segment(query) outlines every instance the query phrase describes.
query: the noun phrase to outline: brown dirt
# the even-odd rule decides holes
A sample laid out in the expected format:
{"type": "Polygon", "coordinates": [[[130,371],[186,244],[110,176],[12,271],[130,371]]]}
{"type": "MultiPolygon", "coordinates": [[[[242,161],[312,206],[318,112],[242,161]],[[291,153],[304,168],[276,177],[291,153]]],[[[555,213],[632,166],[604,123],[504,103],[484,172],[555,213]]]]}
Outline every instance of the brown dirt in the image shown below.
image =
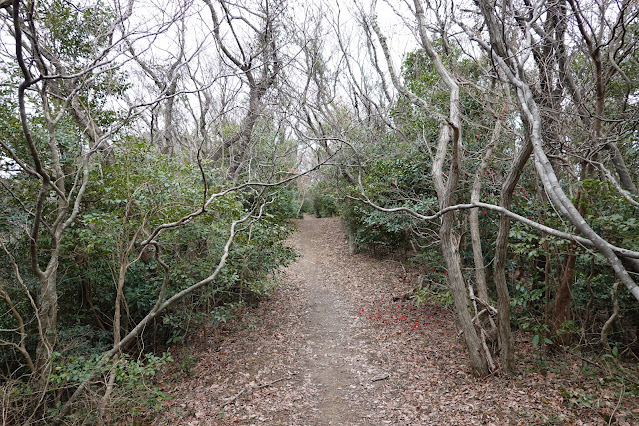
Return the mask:
{"type": "Polygon", "coordinates": [[[528,339],[519,341],[520,375],[511,378],[495,377],[484,379],[473,378],[465,364],[465,352],[458,338],[452,314],[434,305],[424,304],[417,306],[401,296],[412,292],[414,275],[407,274],[399,262],[374,259],[364,254],[350,255],[338,218],[318,219],[309,216],[296,222],[299,229],[289,241],[303,256],[287,270],[282,285],[261,305],[244,316],[242,326],[208,335],[206,345],[188,349],[199,361],[193,366],[192,375],[174,384],[165,384],[164,391],[173,397],[156,417],[156,424],[276,424],[309,425],[458,424],[607,424],[606,416],[613,413],[619,424],[632,424],[631,416],[639,416],[638,402],[597,380],[582,380],[577,372],[584,365],[566,360],[559,365],[563,371],[539,373],[539,355],[531,351],[528,339]],[[594,408],[583,405],[589,397],[594,408]]]}

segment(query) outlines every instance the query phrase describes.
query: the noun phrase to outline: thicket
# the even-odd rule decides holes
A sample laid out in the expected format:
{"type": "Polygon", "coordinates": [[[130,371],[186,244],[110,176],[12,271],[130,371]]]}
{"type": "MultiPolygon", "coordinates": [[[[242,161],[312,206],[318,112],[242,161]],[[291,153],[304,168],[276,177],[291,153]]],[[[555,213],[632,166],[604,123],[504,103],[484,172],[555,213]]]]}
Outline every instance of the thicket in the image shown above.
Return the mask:
{"type": "MultiPolygon", "coordinates": [[[[0,73],[0,396],[3,422],[9,424],[102,423],[119,419],[157,405],[165,397],[154,385],[152,377],[172,361],[171,344],[188,345],[195,330],[235,320],[247,305],[254,305],[277,285],[277,271],[297,256],[284,242],[292,230],[289,220],[301,210],[296,187],[296,141],[286,136],[274,111],[261,100],[278,79],[277,48],[263,64],[231,71],[223,61],[212,61],[202,77],[214,81],[203,83],[191,68],[196,59],[186,59],[186,5],[165,21],[149,19],[147,31],[170,40],[161,60],[151,55],[147,37],[128,27],[134,8],[122,10],[119,3],[44,1],[0,3],[1,64],[0,73]],[[214,106],[214,97],[227,90],[234,105],[250,104],[244,118],[214,106]],[[258,85],[253,74],[266,73],[258,85]]],[[[266,13],[260,41],[276,36],[271,27],[279,12],[266,13]]],[[[216,9],[210,9],[217,25],[216,9]]]]}
{"type": "MultiPolygon", "coordinates": [[[[143,140],[133,140],[115,150],[111,162],[95,165],[77,218],[62,241],[59,258],[58,285],[58,340],[52,361],[53,367],[48,382],[50,400],[63,402],[96,365],[101,355],[113,345],[114,323],[119,273],[124,265],[121,334],[125,335],[154,307],[164,279],[162,266],[155,257],[154,248],[140,250],[135,246],[159,225],[175,221],[196,210],[201,205],[204,188],[201,170],[197,165],[158,153],[143,140]]],[[[172,358],[169,351],[172,344],[188,344],[192,333],[208,323],[213,325],[233,320],[242,309],[257,302],[277,284],[276,270],[294,259],[296,254],[283,243],[292,229],[288,219],[296,213],[295,189],[276,194],[265,218],[248,226],[234,241],[225,267],[215,282],[192,293],[172,306],[155,319],[126,351],[116,366],[118,387],[114,401],[133,398],[129,403],[157,403],[162,395],[153,393],[144,398],[139,394],[148,384],[145,380],[172,358]]],[[[208,205],[208,213],[195,218],[188,226],[171,229],[158,238],[162,261],[170,267],[166,291],[167,298],[207,277],[219,262],[232,219],[252,211],[256,194],[249,192],[232,192],[208,205]]],[[[24,346],[28,353],[35,354],[38,338],[37,318],[29,296],[36,302],[38,281],[29,267],[29,237],[22,228],[28,214],[18,200],[28,197],[30,189],[27,178],[18,173],[4,180],[4,186],[15,195],[2,197],[1,233],[9,240],[4,245],[5,252],[0,261],[3,295],[21,313],[24,329],[24,346]],[[21,273],[18,281],[16,266],[21,273]]],[[[28,382],[21,381],[31,373],[23,355],[14,347],[4,344],[0,349],[0,371],[5,380],[15,383],[10,395],[10,411],[28,417],[24,409],[30,406],[31,391],[28,382]]],[[[18,342],[15,330],[19,329],[18,318],[5,311],[0,338],[6,342],[18,342]]],[[[219,188],[219,179],[210,171],[206,177],[209,192],[219,188]]],[[[40,250],[45,253],[49,250],[46,240],[40,250]]],[[[123,403],[122,411],[132,407],[123,403]]],[[[213,170],[203,163],[203,170],[213,170]]],[[[118,416],[112,407],[111,416],[118,416]]]]}
{"type": "MultiPolygon", "coordinates": [[[[333,189],[319,191],[314,203],[326,205],[326,197],[332,197],[349,236],[352,250],[367,250],[377,254],[390,254],[398,251],[409,252],[409,262],[419,267],[420,277],[415,297],[417,302],[429,297],[452,305],[451,291],[445,284],[448,274],[441,252],[437,221],[423,221],[408,214],[384,212],[361,201],[364,196],[379,208],[405,208],[425,215],[437,212],[440,205],[432,180],[432,153],[428,146],[437,144],[438,124],[430,114],[412,104],[408,96],[400,96],[390,110],[388,118],[393,129],[378,135],[378,143],[358,145],[360,156],[366,159],[359,169],[359,182],[353,184],[341,178],[333,189]]],[[[591,249],[531,228],[520,222],[513,222],[509,234],[505,269],[508,289],[511,296],[511,328],[528,332],[534,344],[557,348],[561,345],[577,345],[599,353],[623,354],[633,359],[639,351],[639,307],[634,297],[619,284],[614,272],[604,257],[591,249]],[[557,300],[566,280],[570,280],[568,306],[558,305],[557,300]]],[[[485,97],[493,83],[481,77],[481,62],[471,61],[451,44],[445,50],[440,40],[436,45],[446,65],[455,71],[461,81],[474,83],[464,87],[460,100],[464,125],[463,139],[464,157],[454,203],[469,203],[476,174],[480,179],[479,201],[499,206],[504,182],[509,171],[511,158],[526,137],[525,123],[520,122],[515,111],[502,115],[502,129],[495,133],[495,101],[485,97]],[[494,153],[483,162],[484,153],[490,149],[494,153]]],[[[570,167],[579,167],[565,163],[561,183],[596,232],[613,245],[639,251],[639,224],[637,207],[600,172],[577,180],[570,167]]],[[[550,202],[532,164],[524,167],[512,193],[511,211],[523,217],[568,233],[574,229],[556,210],[550,202]]],[[[402,67],[403,84],[415,95],[427,99],[433,111],[447,112],[449,98],[429,58],[421,50],[405,55],[402,67]]],[[[477,288],[475,259],[471,242],[470,209],[456,211],[454,221],[464,276],[470,287],[477,288]]],[[[480,241],[487,282],[492,284],[496,237],[499,227],[499,214],[487,209],[478,208],[480,241]]],[[[638,171],[636,136],[630,131],[619,143],[629,170],[638,171]]],[[[489,303],[496,304],[497,296],[495,286],[489,285],[489,303]]]]}

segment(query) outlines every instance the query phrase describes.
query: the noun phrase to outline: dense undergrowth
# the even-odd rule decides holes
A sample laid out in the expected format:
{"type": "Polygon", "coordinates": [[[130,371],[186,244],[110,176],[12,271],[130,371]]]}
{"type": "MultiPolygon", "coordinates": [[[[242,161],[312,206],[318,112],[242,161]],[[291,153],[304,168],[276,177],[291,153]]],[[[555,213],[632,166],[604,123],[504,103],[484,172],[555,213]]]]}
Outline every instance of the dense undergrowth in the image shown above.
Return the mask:
{"type": "MultiPolygon", "coordinates": [[[[136,246],[158,225],[175,221],[200,208],[205,189],[200,167],[158,154],[141,140],[115,152],[114,161],[91,170],[91,184],[86,191],[79,216],[61,245],[58,277],[58,339],[44,397],[50,401],[45,418],[54,416],[57,409],[92,371],[101,367],[103,378],[115,371],[115,392],[108,405],[109,418],[115,418],[137,406],[147,409],[161,401],[163,395],[152,386],[154,374],[172,361],[171,345],[188,345],[193,332],[204,326],[233,321],[246,306],[254,305],[275,287],[275,271],[295,259],[296,253],[283,242],[293,229],[288,219],[298,212],[295,189],[279,188],[271,197],[271,202],[264,217],[245,226],[233,241],[225,268],[214,282],[188,295],[152,321],[114,364],[98,367],[101,355],[113,345],[114,335],[125,336],[156,304],[164,279],[163,268],[151,246],[142,251],[136,246]],[[121,302],[122,322],[114,326],[116,299],[121,302]],[[123,289],[121,299],[117,299],[118,285],[123,289]]],[[[253,191],[236,191],[217,199],[207,207],[206,213],[193,219],[188,225],[167,230],[158,238],[162,261],[169,269],[165,299],[207,277],[219,262],[232,220],[251,211],[258,199],[253,191]]],[[[5,247],[14,257],[3,256],[0,261],[1,276],[14,278],[5,284],[7,296],[23,314],[27,353],[35,354],[38,332],[34,307],[24,289],[34,289],[38,279],[29,272],[29,239],[26,233],[16,231],[5,247]],[[16,280],[15,267],[21,271],[19,285],[16,280]]],[[[28,379],[30,371],[22,353],[4,344],[0,349],[0,374],[6,415],[11,421],[28,418],[35,385],[28,379]]],[[[23,213],[13,199],[3,204],[2,229],[18,229],[23,213]]],[[[83,407],[66,419],[72,422],[97,422],[98,401],[87,398],[83,407]]],[[[16,337],[10,330],[20,328],[16,316],[4,315],[2,339],[8,341],[16,337]]],[[[205,177],[209,193],[219,188],[218,177],[213,174],[205,177]]],[[[12,183],[16,190],[27,190],[16,177],[12,183]]]]}
{"type": "MultiPolygon", "coordinates": [[[[510,233],[507,270],[512,312],[511,324],[512,328],[529,334],[530,341],[542,351],[578,350],[613,361],[623,359],[630,362],[631,374],[639,352],[638,332],[639,310],[632,296],[615,285],[615,276],[603,258],[587,249],[530,229],[522,224],[514,223],[510,233]],[[575,276],[569,317],[557,328],[552,327],[554,297],[564,268],[563,256],[570,253],[576,254],[575,276]],[[607,328],[602,341],[602,328],[618,308],[617,313],[607,328]]],[[[406,265],[420,272],[415,291],[411,296],[415,302],[434,301],[448,306],[452,305],[452,296],[446,284],[447,273],[438,244],[437,224],[422,221],[406,215],[381,212],[355,199],[359,197],[358,188],[332,190],[320,185],[313,190],[316,195],[306,208],[319,217],[334,214],[341,217],[353,251],[366,251],[379,256],[400,255],[406,265]]],[[[381,207],[407,207],[421,212],[437,207],[437,198],[427,180],[429,164],[415,160],[415,155],[410,151],[392,158],[374,162],[364,169],[363,188],[368,197],[381,207]]],[[[609,184],[592,179],[582,182],[582,202],[587,206],[588,216],[597,225],[597,231],[618,245],[639,248],[639,223],[633,214],[634,209],[623,200],[609,184]]],[[[525,217],[543,218],[561,229],[562,223],[548,202],[539,198],[540,190],[534,181],[524,177],[515,191],[513,211],[525,217]]],[[[490,282],[493,248],[490,242],[496,232],[498,215],[481,209],[479,217],[488,277],[490,282]]],[[[465,267],[466,279],[473,283],[473,256],[465,216],[469,213],[463,212],[458,216],[461,228],[460,251],[465,267]]],[[[497,202],[498,193],[490,191],[503,173],[496,167],[485,174],[486,188],[481,198],[487,202],[497,202]]]]}

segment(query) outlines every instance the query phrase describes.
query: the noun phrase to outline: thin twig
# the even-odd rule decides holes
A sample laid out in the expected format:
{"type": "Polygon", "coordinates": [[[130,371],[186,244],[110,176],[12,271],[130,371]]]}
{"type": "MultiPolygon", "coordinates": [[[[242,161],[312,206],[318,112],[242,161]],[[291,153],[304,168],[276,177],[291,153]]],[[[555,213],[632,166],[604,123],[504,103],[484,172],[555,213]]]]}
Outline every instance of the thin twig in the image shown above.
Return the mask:
{"type": "Polygon", "coordinates": [[[389,378],[390,377],[389,374],[383,374],[383,375],[376,377],[372,379],[371,378],[371,382],[375,382],[384,380],[389,378]]]}
{"type": "Polygon", "coordinates": [[[611,414],[610,414],[608,423],[609,425],[612,423],[614,416],[614,415],[621,403],[622,399],[625,389],[625,385],[622,384],[622,388],[620,392],[619,399],[614,409],[611,414]]]}
{"type": "Polygon", "coordinates": [[[228,399],[223,403],[221,407],[224,407],[234,401],[242,395],[246,393],[247,394],[255,390],[260,389],[271,386],[281,381],[291,379],[297,374],[293,373],[288,376],[282,377],[277,379],[270,382],[259,385],[253,386],[249,386],[241,390],[236,394],[228,399]]]}

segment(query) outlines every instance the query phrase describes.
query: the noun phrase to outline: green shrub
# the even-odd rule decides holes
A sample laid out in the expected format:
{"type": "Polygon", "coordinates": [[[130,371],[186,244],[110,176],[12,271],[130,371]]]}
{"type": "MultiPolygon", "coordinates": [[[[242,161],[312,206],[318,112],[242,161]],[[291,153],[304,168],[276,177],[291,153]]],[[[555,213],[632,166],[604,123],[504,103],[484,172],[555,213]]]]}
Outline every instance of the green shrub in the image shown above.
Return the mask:
{"type": "Polygon", "coordinates": [[[313,209],[315,214],[318,218],[334,216],[337,212],[337,208],[335,200],[332,196],[328,195],[316,195],[313,200],[313,209]]]}
{"type": "MultiPolygon", "coordinates": [[[[95,363],[100,354],[112,347],[117,282],[121,265],[127,266],[123,289],[121,335],[125,334],[147,314],[157,302],[165,271],[154,257],[155,249],[140,250],[139,243],[159,224],[176,221],[201,207],[204,186],[198,165],[159,155],[141,139],[131,139],[114,152],[114,161],[91,169],[89,183],[78,216],[61,243],[58,275],[58,343],[53,372],[48,386],[45,405],[49,407],[64,401],[95,363]]],[[[247,214],[267,199],[270,203],[259,221],[246,222],[239,231],[230,250],[226,265],[214,282],[192,293],[168,309],[138,336],[137,347],[128,349],[132,358],[136,357],[136,350],[161,351],[172,343],[188,343],[189,332],[213,318],[216,311],[257,302],[276,286],[276,270],[295,259],[296,253],[283,243],[293,229],[287,220],[299,211],[296,189],[292,188],[275,188],[258,198],[251,188],[230,193],[211,202],[205,213],[190,220],[188,224],[165,230],[156,239],[161,249],[161,258],[169,267],[167,298],[209,276],[220,260],[231,222],[247,214]]],[[[38,332],[31,304],[23,288],[13,280],[5,286],[4,279],[1,283],[24,318],[27,350],[34,356],[38,332]]],[[[18,263],[25,284],[34,296],[37,292],[37,279],[30,271],[27,233],[13,232],[17,236],[6,243],[18,263]]],[[[2,345],[0,351],[0,377],[27,373],[23,356],[14,347],[2,345]]],[[[150,353],[143,364],[129,360],[122,365],[121,379],[123,386],[154,368],[150,353]]],[[[6,256],[0,256],[0,277],[15,277],[12,264],[6,256]]],[[[21,219],[7,216],[0,223],[2,230],[15,229],[21,219]]],[[[20,334],[2,329],[0,338],[9,342],[19,342],[20,334]]],[[[207,176],[209,194],[224,188],[214,176],[207,176]]],[[[48,250],[45,233],[41,238],[43,254],[48,250]]],[[[5,208],[20,212],[20,205],[13,209],[10,199],[5,208]]],[[[133,394],[135,389],[117,386],[124,392],[133,394]]],[[[17,324],[7,323],[4,328],[17,327],[17,324]]],[[[5,300],[0,298],[0,305],[5,310],[5,300]]],[[[15,318],[9,314],[8,320],[16,323],[15,318]]],[[[151,390],[150,399],[158,396],[151,390]]]]}

